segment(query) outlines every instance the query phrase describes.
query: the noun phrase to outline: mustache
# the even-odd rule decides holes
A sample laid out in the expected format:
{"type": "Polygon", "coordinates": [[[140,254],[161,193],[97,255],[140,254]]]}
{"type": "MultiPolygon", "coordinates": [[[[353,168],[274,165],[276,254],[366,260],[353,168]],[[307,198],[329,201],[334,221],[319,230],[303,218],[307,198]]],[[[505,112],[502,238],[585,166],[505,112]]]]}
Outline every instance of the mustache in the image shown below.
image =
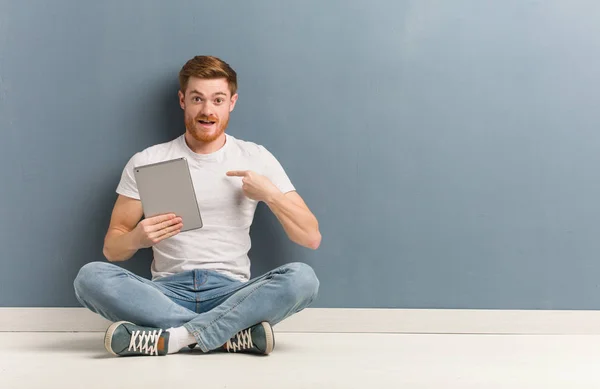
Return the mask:
{"type": "Polygon", "coordinates": [[[210,115],[211,116],[201,115],[197,115],[195,119],[197,122],[198,120],[207,121],[217,122],[218,120],[218,118],[214,116],[210,115]]]}

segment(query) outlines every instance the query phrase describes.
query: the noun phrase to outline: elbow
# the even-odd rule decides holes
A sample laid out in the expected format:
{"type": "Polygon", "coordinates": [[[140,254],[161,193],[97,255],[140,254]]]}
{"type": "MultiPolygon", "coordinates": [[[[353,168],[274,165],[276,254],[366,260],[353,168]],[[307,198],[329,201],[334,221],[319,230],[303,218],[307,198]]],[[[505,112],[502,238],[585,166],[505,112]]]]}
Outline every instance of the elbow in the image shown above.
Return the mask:
{"type": "Polygon", "coordinates": [[[316,231],[316,232],[305,235],[301,237],[299,236],[289,236],[290,240],[299,245],[310,249],[314,250],[318,249],[321,243],[321,236],[320,232],[316,231]]]}
{"type": "Polygon", "coordinates": [[[117,259],[113,256],[111,254],[105,245],[103,248],[103,254],[106,259],[110,262],[115,262],[116,260],[117,259]]]}
{"type": "Polygon", "coordinates": [[[312,235],[309,239],[308,242],[307,247],[313,250],[317,250],[319,247],[321,243],[322,237],[319,231],[318,231],[312,235]]]}

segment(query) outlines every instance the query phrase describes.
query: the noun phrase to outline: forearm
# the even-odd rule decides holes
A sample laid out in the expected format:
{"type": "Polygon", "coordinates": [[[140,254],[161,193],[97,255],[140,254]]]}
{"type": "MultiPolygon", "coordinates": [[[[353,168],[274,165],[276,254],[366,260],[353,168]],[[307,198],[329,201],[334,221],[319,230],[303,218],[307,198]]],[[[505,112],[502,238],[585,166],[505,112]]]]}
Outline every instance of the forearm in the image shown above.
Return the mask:
{"type": "Polygon", "coordinates": [[[309,210],[297,205],[282,193],[278,193],[271,196],[266,202],[268,206],[278,219],[282,225],[286,233],[291,240],[300,245],[313,249],[317,249],[321,241],[321,236],[317,219],[309,210]]]}
{"type": "Polygon", "coordinates": [[[139,249],[133,239],[133,233],[117,230],[112,230],[107,236],[104,243],[103,254],[110,262],[116,262],[125,261],[131,258],[139,249]]]}

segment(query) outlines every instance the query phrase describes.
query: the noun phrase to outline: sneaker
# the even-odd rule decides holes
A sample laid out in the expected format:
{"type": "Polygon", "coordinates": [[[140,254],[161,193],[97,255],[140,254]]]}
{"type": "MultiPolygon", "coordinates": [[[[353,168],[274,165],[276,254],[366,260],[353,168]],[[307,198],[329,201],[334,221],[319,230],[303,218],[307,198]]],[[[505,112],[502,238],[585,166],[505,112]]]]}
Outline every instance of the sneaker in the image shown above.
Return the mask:
{"type": "Polygon", "coordinates": [[[262,322],[239,332],[230,339],[225,345],[225,350],[229,352],[246,352],[266,355],[272,352],[274,348],[274,334],[271,325],[267,322],[262,322]]]}
{"type": "Polygon", "coordinates": [[[159,328],[147,327],[142,327],[126,321],[121,321],[112,324],[106,331],[105,340],[105,347],[107,351],[116,356],[151,355],[166,355],[168,350],[169,332],[163,330],[159,328]]]}

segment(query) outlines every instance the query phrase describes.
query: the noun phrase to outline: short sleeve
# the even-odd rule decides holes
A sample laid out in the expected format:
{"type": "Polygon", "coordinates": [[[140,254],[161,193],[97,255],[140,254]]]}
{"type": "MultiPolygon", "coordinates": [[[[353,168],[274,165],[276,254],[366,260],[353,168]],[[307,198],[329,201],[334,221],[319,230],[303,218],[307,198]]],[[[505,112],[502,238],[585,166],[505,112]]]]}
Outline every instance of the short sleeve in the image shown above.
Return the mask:
{"type": "Polygon", "coordinates": [[[136,163],[139,153],[130,158],[130,159],[123,170],[120,181],[117,187],[116,192],[121,195],[140,200],[140,197],[134,175],[134,169],[137,165],[136,163]]]}
{"type": "Polygon", "coordinates": [[[287,193],[295,190],[294,186],[280,163],[271,152],[267,150],[264,146],[260,146],[263,165],[263,174],[283,193],[287,193]]]}

